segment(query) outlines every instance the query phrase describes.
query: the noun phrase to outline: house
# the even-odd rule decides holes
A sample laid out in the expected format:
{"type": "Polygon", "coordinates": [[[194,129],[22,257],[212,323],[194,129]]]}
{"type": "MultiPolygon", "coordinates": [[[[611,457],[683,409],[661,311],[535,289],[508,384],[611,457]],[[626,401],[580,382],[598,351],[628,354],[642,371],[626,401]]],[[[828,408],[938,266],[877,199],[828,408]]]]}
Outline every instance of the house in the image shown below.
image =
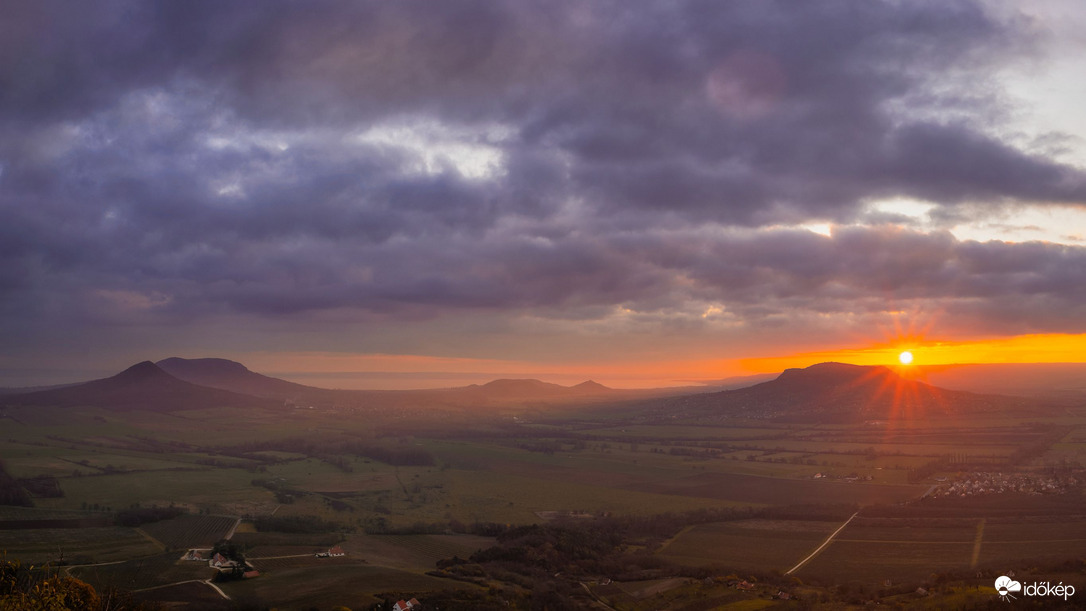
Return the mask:
{"type": "Polygon", "coordinates": [[[199,550],[192,549],[185,555],[184,560],[195,561],[204,561],[205,559],[199,550]]]}
{"type": "Polygon", "coordinates": [[[329,556],[334,557],[338,557],[345,556],[346,552],[338,545],[331,548],[327,552],[329,556]]]}
{"type": "Polygon", "coordinates": [[[393,607],[393,611],[407,611],[421,609],[421,605],[417,599],[412,598],[408,601],[399,600],[393,607]]]}
{"type": "Polygon", "coordinates": [[[227,558],[220,553],[216,553],[209,561],[209,566],[213,568],[231,568],[237,566],[236,562],[227,558]]]}
{"type": "Polygon", "coordinates": [[[746,580],[741,580],[736,586],[737,589],[742,590],[753,590],[755,586],[750,582],[746,580]]]}

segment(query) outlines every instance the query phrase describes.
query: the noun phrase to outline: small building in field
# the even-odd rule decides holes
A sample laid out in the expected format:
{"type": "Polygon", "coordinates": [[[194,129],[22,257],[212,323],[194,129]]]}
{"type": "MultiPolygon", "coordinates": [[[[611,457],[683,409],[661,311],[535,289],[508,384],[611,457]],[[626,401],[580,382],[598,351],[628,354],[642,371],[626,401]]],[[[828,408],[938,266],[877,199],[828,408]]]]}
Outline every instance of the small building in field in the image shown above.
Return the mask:
{"type": "Polygon", "coordinates": [[[345,556],[346,552],[338,545],[334,546],[328,550],[328,555],[332,557],[338,557],[345,556]]]}
{"type": "Polygon", "coordinates": [[[237,566],[237,563],[233,560],[227,558],[220,553],[216,553],[209,561],[209,566],[216,569],[231,568],[237,566]]]}

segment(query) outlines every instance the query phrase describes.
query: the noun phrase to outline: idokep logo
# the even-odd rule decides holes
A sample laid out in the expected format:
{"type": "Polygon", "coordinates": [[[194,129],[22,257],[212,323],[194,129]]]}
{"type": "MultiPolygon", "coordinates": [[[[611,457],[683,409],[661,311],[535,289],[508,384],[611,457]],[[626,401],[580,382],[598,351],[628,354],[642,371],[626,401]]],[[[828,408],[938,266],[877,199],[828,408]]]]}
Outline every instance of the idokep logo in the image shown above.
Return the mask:
{"type": "Polygon", "coordinates": [[[1005,601],[1015,598],[1011,593],[1014,592],[1020,592],[1022,588],[1021,583],[1017,581],[1013,581],[1010,577],[1002,576],[995,580],[995,588],[1000,597],[1005,601]]]}
{"type": "Polygon", "coordinates": [[[995,580],[995,588],[1001,599],[1008,601],[1015,598],[1012,593],[1020,592],[1024,595],[1032,597],[1039,596],[1055,596],[1062,597],[1065,601],[1076,592],[1072,585],[1064,585],[1062,581],[1055,585],[1045,582],[1035,582],[1025,586],[1007,576],[1001,576],[995,580]]]}

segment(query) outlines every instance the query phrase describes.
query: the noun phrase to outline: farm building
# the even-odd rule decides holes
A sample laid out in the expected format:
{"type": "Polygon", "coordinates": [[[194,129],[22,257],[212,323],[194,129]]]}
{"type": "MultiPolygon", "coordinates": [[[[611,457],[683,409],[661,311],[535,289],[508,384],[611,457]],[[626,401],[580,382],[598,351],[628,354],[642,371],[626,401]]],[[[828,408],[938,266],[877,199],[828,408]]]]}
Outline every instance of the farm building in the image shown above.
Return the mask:
{"type": "Polygon", "coordinates": [[[393,611],[404,611],[417,610],[421,608],[421,605],[417,599],[413,598],[408,601],[399,600],[393,607],[393,611]]]}
{"type": "Polygon", "coordinates": [[[236,567],[237,563],[236,562],[227,558],[221,554],[217,553],[209,560],[209,566],[216,569],[236,567]]]}

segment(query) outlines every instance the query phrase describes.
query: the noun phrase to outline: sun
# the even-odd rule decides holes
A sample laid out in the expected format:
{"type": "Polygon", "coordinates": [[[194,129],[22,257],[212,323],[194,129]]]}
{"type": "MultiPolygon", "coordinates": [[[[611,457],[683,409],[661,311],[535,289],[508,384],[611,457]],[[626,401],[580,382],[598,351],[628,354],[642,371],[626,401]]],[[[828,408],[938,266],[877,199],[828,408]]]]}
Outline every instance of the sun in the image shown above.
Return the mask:
{"type": "Polygon", "coordinates": [[[909,351],[902,351],[898,356],[899,361],[903,365],[910,365],[913,361],[913,354],[909,351]]]}

